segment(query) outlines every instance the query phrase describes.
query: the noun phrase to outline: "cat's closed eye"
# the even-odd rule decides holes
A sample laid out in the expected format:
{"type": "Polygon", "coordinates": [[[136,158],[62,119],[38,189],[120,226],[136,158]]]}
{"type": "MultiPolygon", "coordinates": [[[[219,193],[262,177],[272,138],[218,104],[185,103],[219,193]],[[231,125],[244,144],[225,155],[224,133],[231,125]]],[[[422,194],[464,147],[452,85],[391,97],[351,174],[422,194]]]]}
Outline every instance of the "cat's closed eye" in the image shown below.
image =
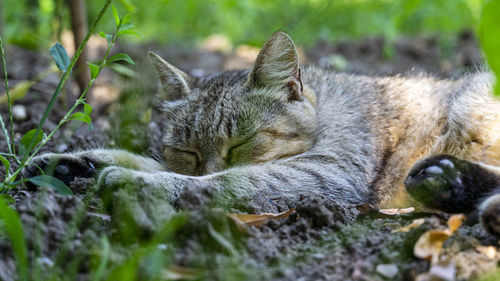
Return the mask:
{"type": "Polygon", "coordinates": [[[167,164],[171,170],[178,173],[194,175],[196,171],[200,164],[200,158],[199,153],[193,150],[190,150],[173,147],[164,147],[164,154],[167,164]]]}

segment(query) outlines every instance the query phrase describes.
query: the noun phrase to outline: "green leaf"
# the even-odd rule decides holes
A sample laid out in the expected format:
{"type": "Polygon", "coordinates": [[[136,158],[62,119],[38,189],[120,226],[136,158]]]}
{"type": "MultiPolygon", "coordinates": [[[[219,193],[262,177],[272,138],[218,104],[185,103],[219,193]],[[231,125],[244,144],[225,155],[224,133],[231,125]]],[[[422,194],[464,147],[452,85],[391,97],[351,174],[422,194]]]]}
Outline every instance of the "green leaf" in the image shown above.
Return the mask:
{"type": "Polygon", "coordinates": [[[115,63],[111,63],[113,64],[109,64],[109,68],[110,68],[117,73],[126,77],[130,77],[131,78],[136,76],[136,73],[131,69],[124,65],[115,63]]]}
{"type": "MultiPolygon", "coordinates": [[[[39,81],[33,80],[27,80],[29,81],[24,81],[17,84],[12,88],[10,90],[10,99],[11,103],[24,97],[28,92],[31,87],[39,81]]],[[[6,93],[3,93],[0,97],[0,103],[7,103],[8,99],[6,93]]]]}
{"type": "Polygon", "coordinates": [[[86,63],[88,64],[90,69],[91,79],[96,79],[99,73],[99,66],[89,62],[86,63]]]}
{"type": "Polygon", "coordinates": [[[6,175],[8,175],[9,174],[10,162],[4,157],[0,155],[0,160],[3,164],[5,167],[6,175]]]}
{"type": "Polygon", "coordinates": [[[135,64],[135,63],[130,57],[130,56],[124,53],[119,53],[114,55],[108,60],[109,62],[124,61],[130,64],[135,64]]]}
{"type": "Polygon", "coordinates": [[[50,187],[59,192],[60,194],[65,195],[74,195],[70,188],[64,183],[58,179],[52,176],[46,175],[40,175],[30,178],[27,179],[27,180],[39,187],[50,187]]]}
{"type": "Polygon", "coordinates": [[[3,199],[0,199],[0,217],[4,222],[5,229],[10,240],[11,244],[17,263],[18,276],[19,280],[28,280],[29,274],[27,254],[27,249],[23,227],[19,218],[19,216],[15,210],[11,209],[3,199]]]}
{"type": "Polygon", "coordinates": [[[57,66],[62,72],[66,72],[70,64],[70,60],[68,55],[64,47],[58,42],[54,45],[54,46],[50,48],[50,52],[57,66]]]}
{"type": "Polygon", "coordinates": [[[132,29],[135,26],[131,23],[126,23],[128,24],[122,24],[118,30],[119,31],[123,31],[132,29]]]}
{"type": "Polygon", "coordinates": [[[229,240],[228,240],[214,229],[211,223],[209,223],[208,226],[208,232],[210,236],[224,248],[233,256],[238,256],[238,253],[236,249],[229,240]]]}
{"type": "Polygon", "coordinates": [[[112,11],[115,22],[117,27],[120,25],[120,18],[117,11],[116,7],[112,4],[112,11]]]}
{"type": "Polygon", "coordinates": [[[110,44],[113,37],[113,35],[111,34],[103,33],[105,32],[101,32],[99,33],[101,37],[105,38],[107,40],[108,44],[110,44]]]}
{"type": "Polygon", "coordinates": [[[130,23],[132,16],[132,14],[128,14],[124,16],[122,20],[122,26],[130,23]]]}
{"type": "Polygon", "coordinates": [[[16,201],[11,195],[5,194],[0,194],[0,200],[3,200],[5,203],[10,204],[15,204],[16,202],[16,201]]]}
{"type": "Polygon", "coordinates": [[[90,116],[91,113],[93,109],[89,104],[85,103],[84,104],[84,113],[90,116]]]}
{"type": "Polygon", "coordinates": [[[500,96],[500,86],[498,82],[500,78],[500,33],[498,32],[500,29],[500,0],[492,0],[487,2],[483,7],[481,14],[478,31],[480,41],[488,63],[491,69],[497,78],[497,82],[495,86],[495,95],[500,96]]]}
{"type": "MultiPolygon", "coordinates": [[[[20,155],[24,155],[27,151],[29,146],[32,141],[37,130],[38,129],[33,129],[29,131],[21,138],[19,146],[19,153],[20,155]]],[[[33,141],[33,145],[32,149],[38,145],[42,139],[43,135],[42,131],[40,131],[37,136],[35,140],[33,141]]],[[[30,151],[27,152],[31,152],[31,149],[30,151]]]]}
{"type": "Polygon", "coordinates": [[[110,255],[110,249],[111,249],[109,241],[106,236],[102,236],[101,239],[101,248],[100,255],[101,257],[99,265],[96,271],[94,277],[90,280],[94,280],[98,281],[101,280],[103,276],[106,269],[110,255]]]}
{"type": "Polygon", "coordinates": [[[135,7],[130,0],[120,0],[119,2],[126,8],[128,12],[133,12],[135,11],[135,7]]]}
{"type": "Polygon", "coordinates": [[[71,120],[75,120],[84,122],[90,125],[92,122],[92,121],[89,115],[85,113],[81,112],[77,112],[75,113],[68,118],[71,120]]]}
{"type": "Polygon", "coordinates": [[[117,36],[126,35],[132,35],[137,36],[142,38],[143,36],[139,33],[135,31],[131,30],[122,30],[117,33],[117,36]]]}

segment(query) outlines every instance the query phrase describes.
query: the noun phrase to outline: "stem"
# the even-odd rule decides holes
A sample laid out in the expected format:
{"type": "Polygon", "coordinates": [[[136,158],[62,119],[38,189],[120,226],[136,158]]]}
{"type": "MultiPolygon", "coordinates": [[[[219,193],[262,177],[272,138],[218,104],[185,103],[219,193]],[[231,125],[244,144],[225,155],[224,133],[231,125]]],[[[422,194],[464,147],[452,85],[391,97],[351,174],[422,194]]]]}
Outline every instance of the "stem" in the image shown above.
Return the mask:
{"type": "Polygon", "coordinates": [[[90,89],[106,63],[111,49],[114,45],[117,38],[116,35],[120,26],[118,26],[117,31],[113,35],[112,39],[107,49],[106,53],[102,62],[99,66],[99,70],[97,74],[96,78],[90,80],[87,86],[84,91],[75,102],[74,104],[60,121],[56,127],[43,139],[26,162],[30,162],[31,160],[37,153],[41,148],[43,146],[49,141],[54,133],[64,124],[69,121],[69,118],[78,105],[82,104],[84,102],[84,98],[89,89],[90,89]]]}
{"type": "Polygon", "coordinates": [[[94,33],[97,24],[101,19],[109,6],[112,0],[107,0],[96,19],[93,23],[89,31],[83,41],[79,46],[67,70],[64,74],[59,83],[56,90],[51,99],[47,108],[44,113],[30,144],[26,150],[21,162],[21,166],[24,166],[25,162],[33,148],[34,142],[40,132],[42,127],[46,121],[61,91],[77,61],[79,57],[83,51],[85,45],[89,39],[92,33],[94,33]]]}
{"type": "Polygon", "coordinates": [[[1,126],[5,136],[9,151],[10,155],[16,153],[14,152],[15,148],[13,150],[14,142],[13,117],[11,109],[10,95],[9,91],[8,78],[6,67],[5,56],[4,52],[3,45],[2,37],[0,35],[0,54],[2,62],[2,67],[4,74],[4,78],[6,90],[6,92],[9,110],[10,124],[10,125],[12,136],[12,146],[11,144],[8,132],[6,128],[3,119],[0,115],[0,120],[1,126]]]}
{"type": "MultiPolygon", "coordinates": [[[[73,57],[67,70],[63,75],[51,99],[47,108],[44,113],[35,133],[31,141],[24,154],[18,169],[6,181],[7,183],[11,182],[15,179],[27,162],[33,158],[36,153],[29,154],[33,148],[36,139],[54,106],[57,99],[61,92],[61,91],[77,61],[83,51],[84,47],[92,34],[93,34],[99,21],[101,20],[105,12],[113,0],[107,0],[103,7],[101,9],[96,19],[91,26],[89,31],[75,53],[74,57],[73,57]]],[[[42,144],[44,144],[49,140],[47,140],[42,144]]],[[[38,151],[41,146],[39,146],[37,151],[38,151]]],[[[85,89],[84,94],[87,93],[85,89]]]]}

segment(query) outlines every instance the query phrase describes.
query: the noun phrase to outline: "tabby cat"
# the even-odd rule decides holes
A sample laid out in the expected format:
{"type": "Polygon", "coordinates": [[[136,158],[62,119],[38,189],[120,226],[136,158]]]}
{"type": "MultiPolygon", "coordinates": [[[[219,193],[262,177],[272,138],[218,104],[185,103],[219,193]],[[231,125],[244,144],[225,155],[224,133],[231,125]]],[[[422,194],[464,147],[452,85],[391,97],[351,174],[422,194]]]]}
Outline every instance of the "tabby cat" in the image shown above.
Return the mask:
{"type": "Polygon", "coordinates": [[[47,154],[37,157],[25,171],[27,177],[39,173],[38,167],[53,166],[55,176],[68,183],[76,177],[97,177],[100,190],[116,190],[128,184],[150,196],[175,204],[186,192],[208,192],[217,206],[245,211],[278,211],[292,206],[303,195],[320,194],[347,204],[369,203],[380,206],[398,206],[410,204],[408,193],[426,206],[449,212],[470,212],[478,209],[485,230],[500,236],[500,132],[500,102],[491,97],[493,78],[491,74],[483,72],[467,75],[459,80],[440,80],[427,76],[401,77],[371,77],[339,73],[313,66],[300,68],[294,43],[286,33],[278,31],[268,39],[250,70],[227,71],[199,78],[192,77],[168,63],[154,53],[149,53],[166,96],[163,107],[167,122],[163,126],[163,163],[124,151],[103,149],[61,154],[47,154]]]}

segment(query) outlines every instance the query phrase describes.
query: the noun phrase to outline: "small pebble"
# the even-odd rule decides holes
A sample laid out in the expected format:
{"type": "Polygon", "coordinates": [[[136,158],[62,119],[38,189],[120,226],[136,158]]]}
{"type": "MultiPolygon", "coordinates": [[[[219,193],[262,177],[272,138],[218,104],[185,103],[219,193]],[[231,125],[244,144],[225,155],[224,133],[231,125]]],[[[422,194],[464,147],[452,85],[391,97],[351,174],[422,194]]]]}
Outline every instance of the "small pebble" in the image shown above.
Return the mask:
{"type": "Polygon", "coordinates": [[[63,143],[64,144],[61,144],[56,147],[56,151],[59,153],[63,153],[64,152],[69,148],[67,144],[63,143]]]}
{"type": "Polygon", "coordinates": [[[313,254],[310,256],[317,260],[323,260],[325,257],[325,255],[321,253],[317,253],[313,254]]]}
{"type": "Polygon", "coordinates": [[[47,257],[39,257],[36,259],[38,264],[40,265],[44,265],[48,267],[52,267],[54,264],[54,262],[50,259],[47,257]]]}
{"type": "Polygon", "coordinates": [[[26,109],[24,105],[15,105],[12,107],[12,111],[13,119],[16,121],[23,121],[27,119],[27,114],[26,109]]]}
{"type": "Polygon", "coordinates": [[[168,248],[169,247],[165,244],[158,244],[157,247],[159,250],[167,250],[168,248]]]}
{"type": "Polygon", "coordinates": [[[398,274],[398,267],[394,264],[378,264],[376,268],[376,272],[385,277],[388,278],[392,279],[393,278],[398,274]]]}

